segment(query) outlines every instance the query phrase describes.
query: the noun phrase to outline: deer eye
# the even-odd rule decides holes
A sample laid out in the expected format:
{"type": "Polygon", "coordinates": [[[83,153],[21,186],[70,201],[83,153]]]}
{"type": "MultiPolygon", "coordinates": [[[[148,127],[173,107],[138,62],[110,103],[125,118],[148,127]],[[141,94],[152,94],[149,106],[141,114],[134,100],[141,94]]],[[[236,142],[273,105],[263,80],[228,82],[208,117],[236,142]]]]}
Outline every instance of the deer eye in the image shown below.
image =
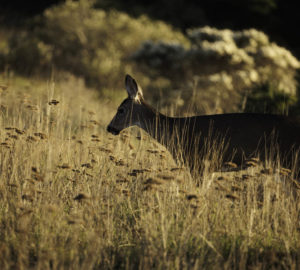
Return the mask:
{"type": "Polygon", "coordinates": [[[119,110],[118,108],[118,113],[121,114],[122,114],[126,111],[122,108],[120,108],[119,110]]]}

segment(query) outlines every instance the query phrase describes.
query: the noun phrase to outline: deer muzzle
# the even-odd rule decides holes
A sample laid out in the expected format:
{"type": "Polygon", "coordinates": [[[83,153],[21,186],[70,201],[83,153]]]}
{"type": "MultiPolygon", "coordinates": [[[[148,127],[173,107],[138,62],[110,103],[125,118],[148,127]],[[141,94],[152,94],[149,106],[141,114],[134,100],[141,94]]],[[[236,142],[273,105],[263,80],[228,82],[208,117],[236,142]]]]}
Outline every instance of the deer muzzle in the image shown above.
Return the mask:
{"type": "Polygon", "coordinates": [[[107,131],[113,134],[113,135],[117,135],[121,132],[120,131],[113,127],[109,125],[107,128],[107,131]]]}

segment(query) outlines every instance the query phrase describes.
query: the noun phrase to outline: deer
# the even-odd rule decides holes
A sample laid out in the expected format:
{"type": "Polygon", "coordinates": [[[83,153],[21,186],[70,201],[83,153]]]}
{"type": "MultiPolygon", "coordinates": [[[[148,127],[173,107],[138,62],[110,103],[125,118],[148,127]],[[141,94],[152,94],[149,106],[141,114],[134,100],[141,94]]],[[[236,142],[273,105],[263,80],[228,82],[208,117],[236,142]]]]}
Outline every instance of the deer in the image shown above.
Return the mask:
{"type": "Polygon", "coordinates": [[[295,168],[299,163],[298,153],[300,145],[300,118],[281,115],[253,113],[233,113],[195,116],[187,117],[170,117],[161,113],[145,102],[142,89],[130,75],[126,75],[125,80],[125,89],[127,90],[128,96],[119,106],[116,114],[107,127],[107,131],[117,136],[122,130],[132,126],[137,126],[142,129],[161,144],[167,148],[175,160],[180,160],[195,173],[201,165],[204,152],[209,153],[216,151],[222,152],[221,162],[231,161],[235,163],[241,165],[246,158],[258,157],[262,160],[268,157],[274,157],[279,155],[281,163],[286,167],[295,168]]]}

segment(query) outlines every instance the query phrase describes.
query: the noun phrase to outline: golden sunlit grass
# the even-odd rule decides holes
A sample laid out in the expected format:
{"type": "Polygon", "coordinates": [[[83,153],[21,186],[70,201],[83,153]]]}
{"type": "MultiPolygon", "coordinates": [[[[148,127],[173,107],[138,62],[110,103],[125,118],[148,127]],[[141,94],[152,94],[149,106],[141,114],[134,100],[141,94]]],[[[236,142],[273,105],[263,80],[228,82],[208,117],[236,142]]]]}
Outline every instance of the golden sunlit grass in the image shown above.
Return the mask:
{"type": "Polygon", "coordinates": [[[109,102],[98,97],[96,92],[85,88],[81,80],[72,78],[55,84],[17,78],[13,80],[2,78],[0,85],[5,86],[0,94],[0,269],[24,269],[28,268],[47,269],[100,269],[104,268],[149,269],[198,269],[207,268],[212,269],[251,268],[256,269],[274,267],[297,269],[300,263],[300,249],[299,184],[291,178],[288,170],[265,167],[256,159],[247,160],[243,169],[232,163],[224,164],[224,172],[212,172],[204,169],[204,174],[193,179],[187,170],[174,163],[168,152],[145,134],[135,129],[125,131],[119,136],[111,136],[105,129],[116,109],[111,107],[109,102]]]}

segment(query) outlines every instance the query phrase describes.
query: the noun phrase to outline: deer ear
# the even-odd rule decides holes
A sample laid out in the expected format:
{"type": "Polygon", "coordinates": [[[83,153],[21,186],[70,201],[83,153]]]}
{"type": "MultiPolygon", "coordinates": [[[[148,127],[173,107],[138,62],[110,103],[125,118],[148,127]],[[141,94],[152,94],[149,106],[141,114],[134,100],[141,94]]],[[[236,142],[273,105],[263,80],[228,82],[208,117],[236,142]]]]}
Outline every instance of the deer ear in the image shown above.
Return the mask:
{"type": "Polygon", "coordinates": [[[130,98],[138,102],[140,102],[143,98],[142,89],[140,88],[136,82],[131,76],[127,74],[125,78],[125,86],[128,93],[129,98],[130,98]]]}

